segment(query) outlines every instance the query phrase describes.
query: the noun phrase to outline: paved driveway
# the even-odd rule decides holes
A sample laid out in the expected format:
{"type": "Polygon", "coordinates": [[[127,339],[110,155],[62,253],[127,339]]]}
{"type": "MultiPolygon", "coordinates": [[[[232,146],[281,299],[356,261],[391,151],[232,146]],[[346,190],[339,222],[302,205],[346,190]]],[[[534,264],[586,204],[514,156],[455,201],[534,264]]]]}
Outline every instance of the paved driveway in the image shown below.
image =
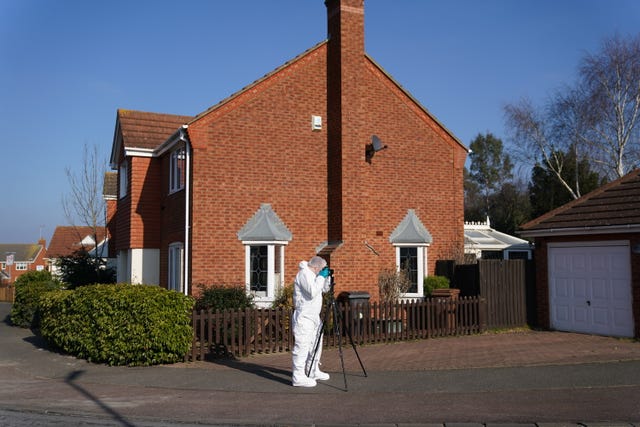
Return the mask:
{"type": "MultiPolygon", "coordinates": [[[[535,423],[640,425],[640,343],[613,338],[555,332],[532,332],[489,334],[357,347],[368,375],[364,377],[350,345],[343,348],[348,388],[345,392],[339,353],[334,349],[325,351],[322,358],[324,367],[333,377],[310,390],[290,387],[290,354],[258,355],[243,359],[134,368],[95,365],[47,350],[43,343],[27,330],[12,327],[0,322],[0,425],[5,412],[79,420],[77,425],[229,425],[325,425],[402,424],[511,423],[531,425],[535,423]]],[[[0,303],[0,321],[8,314],[8,304],[0,303]]]]}

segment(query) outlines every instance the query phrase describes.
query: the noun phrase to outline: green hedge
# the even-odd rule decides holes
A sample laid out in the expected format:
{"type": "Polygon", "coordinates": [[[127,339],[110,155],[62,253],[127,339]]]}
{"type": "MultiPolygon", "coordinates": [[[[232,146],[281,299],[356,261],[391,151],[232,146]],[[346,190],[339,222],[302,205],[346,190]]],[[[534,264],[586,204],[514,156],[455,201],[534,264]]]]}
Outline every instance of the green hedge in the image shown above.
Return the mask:
{"type": "Polygon", "coordinates": [[[210,309],[213,311],[218,310],[237,309],[254,308],[253,296],[246,293],[244,286],[222,285],[201,285],[196,285],[200,290],[195,304],[196,310],[205,310],[210,309]]]}
{"type": "Polygon", "coordinates": [[[10,314],[11,321],[14,325],[26,328],[38,328],[38,310],[39,298],[44,293],[62,288],[62,283],[54,279],[49,271],[28,271],[20,276],[15,282],[15,297],[10,314]]]}
{"type": "Polygon", "coordinates": [[[92,362],[133,366],[180,362],[189,350],[192,340],[191,316],[194,300],[180,293],[155,286],[117,284],[85,286],[72,291],[58,291],[45,294],[40,300],[41,316],[41,334],[49,343],[65,352],[92,362]]]}
{"type": "Polygon", "coordinates": [[[448,278],[444,276],[427,276],[424,280],[424,296],[426,297],[431,296],[434,289],[450,288],[450,282],[448,278]]]}

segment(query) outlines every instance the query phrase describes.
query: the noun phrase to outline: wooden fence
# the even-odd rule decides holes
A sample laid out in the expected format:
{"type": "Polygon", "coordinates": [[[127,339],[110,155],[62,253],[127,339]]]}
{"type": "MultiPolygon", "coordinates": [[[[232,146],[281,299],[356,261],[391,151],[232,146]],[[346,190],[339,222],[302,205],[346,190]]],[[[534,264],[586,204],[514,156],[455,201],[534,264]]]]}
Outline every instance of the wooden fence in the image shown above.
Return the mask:
{"type": "MultiPolygon", "coordinates": [[[[339,324],[336,328],[334,316],[330,315],[325,325],[325,337],[323,341],[325,347],[338,346],[338,331],[344,343],[350,344],[350,338],[357,344],[377,343],[479,333],[486,329],[486,301],[479,297],[463,297],[456,300],[437,298],[416,302],[401,302],[396,304],[360,303],[350,305],[346,303],[336,303],[339,324]]],[[[193,311],[192,320],[194,335],[191,350],[185,359],[195,361],[225,355],[244,356],[257,353],[289,352],[293,345],[293,337],[290,322],[292,312],[288,309],[246,309],[240,310],[193,311]]]]}
{"type": "Polygon", "coordinates": [[[11,285],[0,285],[0,302],[13,302],[15,297],[15,287],[11,285]]]}
{"type": "Polygon", "coordinates": [[[436,266],[436,274],[445,275],[450,278],[451,286],[460,290],[460,296],[479,296],[487,300],[487,328],[502,328],[519,327],[527,325],[535,326],[536,311],[535,298],[535,269],[532,261],[522,260],[479,260],[477,264],[456,264],[452,261],[438,262],[436,266]]]}

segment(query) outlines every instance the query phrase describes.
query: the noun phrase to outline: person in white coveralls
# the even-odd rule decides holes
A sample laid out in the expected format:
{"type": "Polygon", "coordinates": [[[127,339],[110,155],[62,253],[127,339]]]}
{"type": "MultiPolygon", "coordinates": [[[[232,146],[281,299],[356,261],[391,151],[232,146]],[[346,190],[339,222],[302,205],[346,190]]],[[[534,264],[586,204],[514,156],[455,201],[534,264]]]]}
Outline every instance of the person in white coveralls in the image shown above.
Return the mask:
{"type": "Polygon", "coordinates": [[[328,380],[331,376],[318,368],[322,347],[322,337],[308,377],[305,370],[311,362],[315,348],[314,348],[321,324],[320,314],[322,309],[323,301],[322,294],[330,290],[331,282],[326,260],[315,255],[308,261],[300,261],[298,272],[295,279],[293,300],[294,304],[294,311],[292,319],[292,325],[294,336],[294,345],[292,353],[292,386],[307,387],[316,387],[316,380],[328,380]]]}

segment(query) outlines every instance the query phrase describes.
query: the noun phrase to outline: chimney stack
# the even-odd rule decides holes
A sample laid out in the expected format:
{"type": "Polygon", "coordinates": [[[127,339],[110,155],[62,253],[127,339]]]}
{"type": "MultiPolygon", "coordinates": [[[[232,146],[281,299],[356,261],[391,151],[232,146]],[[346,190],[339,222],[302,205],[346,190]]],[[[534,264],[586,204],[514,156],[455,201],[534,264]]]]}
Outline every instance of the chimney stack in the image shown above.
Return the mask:
{"type": "Polygon", "coordinates": [[[361,91],[364,78],[364,0],[326,0],[328,37],[327,56],[327,95],[328,175],[328,241],[342,241],[347,239],[343,232],[351,229],[348,224],[358,209],[358,202],[353,196],[357,191],[360,175],[359,170],[364,161],[366,135],[363,135],[364,124],[362,117],[363,109],[361,91]]]}

